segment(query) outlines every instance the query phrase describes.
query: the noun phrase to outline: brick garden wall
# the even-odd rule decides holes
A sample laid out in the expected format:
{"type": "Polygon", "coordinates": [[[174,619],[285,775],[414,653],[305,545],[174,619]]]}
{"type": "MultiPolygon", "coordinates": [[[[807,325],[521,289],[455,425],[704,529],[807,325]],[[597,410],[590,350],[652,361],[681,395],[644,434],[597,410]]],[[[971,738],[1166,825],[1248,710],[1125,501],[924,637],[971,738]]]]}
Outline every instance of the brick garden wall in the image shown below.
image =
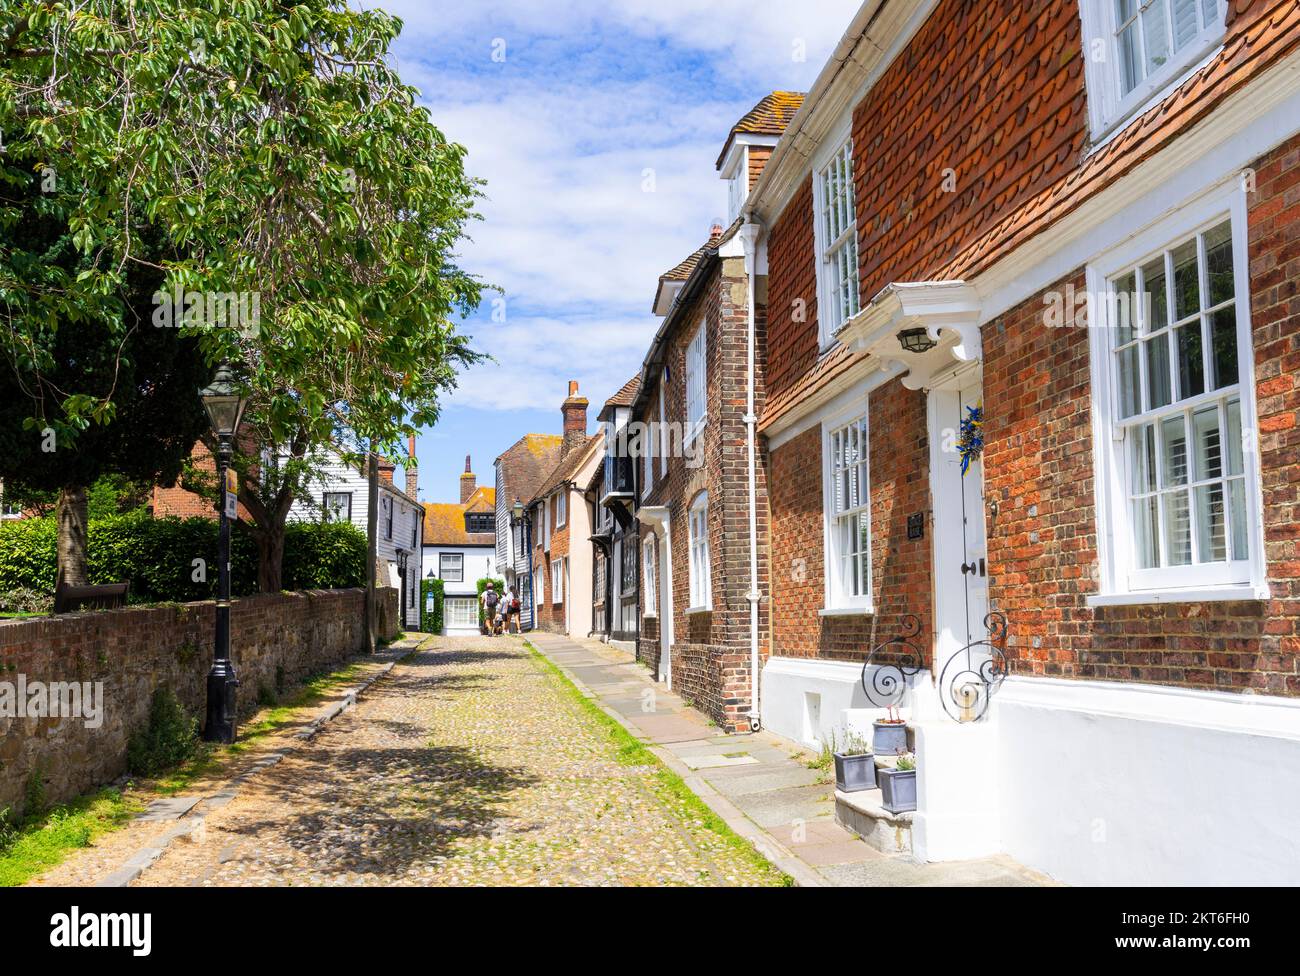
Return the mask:
{"type": "MultiPolygon", "coordinates": [[[[126,771],[126,750],[130,735],[146,726],[151,699],[157,687],[169,687],[188,710],[202,721],[213,642],[216,605],[210,601],[175,606],[130,608],[0,623],[0,681],[15,684],[20,673],[28,681],[103,682],[103,723],[98,729],[86,729],[83,720],[42,718],[0,719],[0,808],[20,806],[29,776],[40,770],[50,802],[62,802],[112,780],[126,771]]],[[[256,712],[259,689],[284,690],[357,654],[365,648],[364,589],[253,595],[232,604],[232,652],[241,684],[237,699],[241,718],[256,712]]],[[[386,640],[396,633],[397,590],[381,588],[381,621],[387,621],[386,640]]]]}
{"type": "Polygon", "coordinates": [[[876,615],[819,616],[825,597],[822,430],[818,424],[771,452],[772,545],[771,550],[772,654],[779,656],[862,660],[873,646],[903,631],[903,614],[915,614],[922,629],[915,643],[928,654],[931,644],[931,586],[930,513],[925,393],[906,389],[895,379],[869,394],[869,421],[872,568],[876,615]],[[907,516],[918,513],[926,514],[926,534],[920,541],[907,539],[907,516]]]}

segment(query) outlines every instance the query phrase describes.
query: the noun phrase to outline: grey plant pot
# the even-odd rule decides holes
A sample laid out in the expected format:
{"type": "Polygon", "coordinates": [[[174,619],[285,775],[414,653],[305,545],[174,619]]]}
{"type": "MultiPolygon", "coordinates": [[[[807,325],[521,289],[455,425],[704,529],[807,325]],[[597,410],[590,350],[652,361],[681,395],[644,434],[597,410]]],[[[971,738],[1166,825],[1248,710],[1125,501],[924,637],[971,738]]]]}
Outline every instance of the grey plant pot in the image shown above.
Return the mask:
{"type": "Polygon", "coordinates": [[[895,756],[908,751],[907,740],[907,726],[903,724],[888,724],[877,720],[873,722],[873,733],[872,746],[874,754],[884,756],[895,756]]]}
{"type": "Polygon", "coordinates": [[[877,788],[874,755],[869,753],[850,755],[835,753],[834,759],[837,790],[844,792],[855,792],[877,788]]]}
{"type": "Polygon", "coordinates": [[[881,790],[882,804],[884,809],[892,813],[915,811],[917,807],[916,769],[903,771],[883,768],[876,771],[881,790]]]}

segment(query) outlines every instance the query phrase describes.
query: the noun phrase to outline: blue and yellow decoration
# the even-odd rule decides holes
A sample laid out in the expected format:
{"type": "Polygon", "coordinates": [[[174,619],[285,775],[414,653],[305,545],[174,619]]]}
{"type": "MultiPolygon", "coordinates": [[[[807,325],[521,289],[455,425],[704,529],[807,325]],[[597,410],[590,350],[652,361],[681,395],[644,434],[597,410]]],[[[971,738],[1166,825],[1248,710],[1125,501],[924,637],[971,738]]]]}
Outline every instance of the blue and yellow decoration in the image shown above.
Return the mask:
{"type": "Polygon", "coordinates": [[[964,477],[972,460],[979,458],[984,446],[983,426],[984,418],[982,405],[966,407],[967,416],[961,420],[957,448],[961,458],[961,472],[964,477]]]}

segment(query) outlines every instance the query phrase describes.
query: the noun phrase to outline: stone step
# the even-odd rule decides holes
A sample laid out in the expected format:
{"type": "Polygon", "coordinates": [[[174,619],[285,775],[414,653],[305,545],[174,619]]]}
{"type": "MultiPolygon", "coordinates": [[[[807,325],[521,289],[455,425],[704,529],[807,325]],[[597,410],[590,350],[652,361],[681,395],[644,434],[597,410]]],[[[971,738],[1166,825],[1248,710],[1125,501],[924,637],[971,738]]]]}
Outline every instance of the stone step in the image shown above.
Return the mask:
{"type": "Polygon", "coordinates": [[[887,854],[910,854],[912,850],[912,812],[892,813],[883,808],[879,788],[848,793],[836,789],[835,798],[835,821],[860,837],[871,846],[887,854]]]}

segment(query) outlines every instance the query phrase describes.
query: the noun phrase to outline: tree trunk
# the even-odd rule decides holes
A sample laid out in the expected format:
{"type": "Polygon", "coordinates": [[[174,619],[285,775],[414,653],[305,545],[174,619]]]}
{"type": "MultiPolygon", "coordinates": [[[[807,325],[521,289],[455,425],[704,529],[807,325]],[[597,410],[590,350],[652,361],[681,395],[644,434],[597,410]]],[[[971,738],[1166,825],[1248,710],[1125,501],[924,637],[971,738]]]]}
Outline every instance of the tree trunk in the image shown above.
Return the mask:
{"type": "Polygon", "coordinates": [[[285,542],[285,524],[283,520],[276,520],[273,524],[260,526],[254,534],[258,550],[258,591],[265,593],[281,592],[283,580],[282,567],[285,542]]]}
{"type": "Polygon", "coordinates": [[[88,585],[87,546],[88,516],[88,497],[84,486],[64,487],[60,492],[56,508],[57,514],[57,583],[78,586],[88,585]]]}

